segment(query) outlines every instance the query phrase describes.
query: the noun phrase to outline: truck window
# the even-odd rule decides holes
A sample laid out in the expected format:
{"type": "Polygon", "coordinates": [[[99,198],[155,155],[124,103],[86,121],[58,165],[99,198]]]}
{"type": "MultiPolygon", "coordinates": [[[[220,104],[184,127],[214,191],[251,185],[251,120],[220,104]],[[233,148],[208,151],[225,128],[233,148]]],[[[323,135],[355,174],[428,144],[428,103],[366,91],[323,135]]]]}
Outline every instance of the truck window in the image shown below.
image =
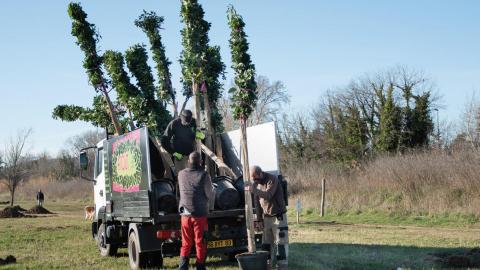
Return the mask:
{"type": "Polygon", "coordinates": [[[99,177],[97,176],[102,173],[103,169],[103,148],[101,148],[97,150],[97,153],[95,161],[95,177],[99,177]]]}

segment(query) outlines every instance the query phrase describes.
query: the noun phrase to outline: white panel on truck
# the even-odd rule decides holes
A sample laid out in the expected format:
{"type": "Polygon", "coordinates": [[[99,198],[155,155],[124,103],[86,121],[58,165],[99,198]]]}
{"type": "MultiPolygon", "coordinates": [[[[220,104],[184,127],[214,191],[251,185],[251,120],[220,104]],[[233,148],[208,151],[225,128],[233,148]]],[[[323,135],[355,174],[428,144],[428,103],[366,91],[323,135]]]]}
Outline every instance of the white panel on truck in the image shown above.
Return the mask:
{"type": "MultiPolygon", "coordinates": [[[[258,165],[265,171],[277,175],[280,173],[279,162],[279,155],[275,122],[269,122],[267,123],[258,125],[247,128],[247,138],[249,157],[249,162],[250,166],[254,165],[258,165]]],[[[240,134],[240,130],[235,130],[222,134],[223,149],[222,149],[225,161],[233,170],[238,175],[242,175],[242,171],[240,149],[240,143],[241,139],[240,134]]]]}

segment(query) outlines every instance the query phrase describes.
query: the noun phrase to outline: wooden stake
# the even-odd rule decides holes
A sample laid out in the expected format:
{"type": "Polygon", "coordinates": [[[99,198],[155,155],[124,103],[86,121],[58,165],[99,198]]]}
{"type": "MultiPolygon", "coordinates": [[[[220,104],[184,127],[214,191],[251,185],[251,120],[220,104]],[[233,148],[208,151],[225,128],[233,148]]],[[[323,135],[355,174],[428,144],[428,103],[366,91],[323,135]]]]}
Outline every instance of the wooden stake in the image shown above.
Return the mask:
{"type": "MultiPolygon", "coordinates": [[[[254,227],[253,220],[253,205],[251,191],[246,189],[245,194],[245,209],[247,230],[248,244],[248,251],[252,253],[256,252],[255,237],[254,227]]],[[[242,152],[241,150],[243,165],[242,163],[243,171],[243,178],[246,185],[251,184],[249,168],[248,153],[247,137],[246,130],[247,123],[246,119],[241,119],[241,144],[242,152]]]]}
{"type": "Polygon", "coordinates": [[[325,183],[326,181],[324,177],[322,180],[321,189],[322,187],[321,193],[322,191],[321,196],[321,203],[320,216],[323,217],[324,215],[325,198],[325,183]]]}

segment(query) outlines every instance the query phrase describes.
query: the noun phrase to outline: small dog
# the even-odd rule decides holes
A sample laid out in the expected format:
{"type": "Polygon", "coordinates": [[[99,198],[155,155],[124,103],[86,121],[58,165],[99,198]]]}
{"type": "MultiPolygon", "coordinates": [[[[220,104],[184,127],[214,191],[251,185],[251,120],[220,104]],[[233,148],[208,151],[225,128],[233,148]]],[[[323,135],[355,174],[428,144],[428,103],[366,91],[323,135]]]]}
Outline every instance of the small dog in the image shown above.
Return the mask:
{"type": "Polygon", "coordinates": [[[95,211],[95,207],[93,206],[86,206],[84,207],[85,215],[85,220],[92,220],[94,219],[95,211]]]}

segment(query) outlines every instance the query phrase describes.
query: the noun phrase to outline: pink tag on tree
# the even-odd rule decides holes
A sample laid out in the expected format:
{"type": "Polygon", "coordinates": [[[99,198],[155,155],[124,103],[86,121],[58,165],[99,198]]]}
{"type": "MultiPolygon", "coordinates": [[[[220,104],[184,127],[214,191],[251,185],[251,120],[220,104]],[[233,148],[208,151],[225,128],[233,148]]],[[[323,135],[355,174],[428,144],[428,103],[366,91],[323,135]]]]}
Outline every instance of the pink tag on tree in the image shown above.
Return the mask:
{"type": "Polygon", "coordinates": [[[201,92],[205,94],[207,91],[206,85],[205,81],[203,81],[201,87],[201,92]]]}

